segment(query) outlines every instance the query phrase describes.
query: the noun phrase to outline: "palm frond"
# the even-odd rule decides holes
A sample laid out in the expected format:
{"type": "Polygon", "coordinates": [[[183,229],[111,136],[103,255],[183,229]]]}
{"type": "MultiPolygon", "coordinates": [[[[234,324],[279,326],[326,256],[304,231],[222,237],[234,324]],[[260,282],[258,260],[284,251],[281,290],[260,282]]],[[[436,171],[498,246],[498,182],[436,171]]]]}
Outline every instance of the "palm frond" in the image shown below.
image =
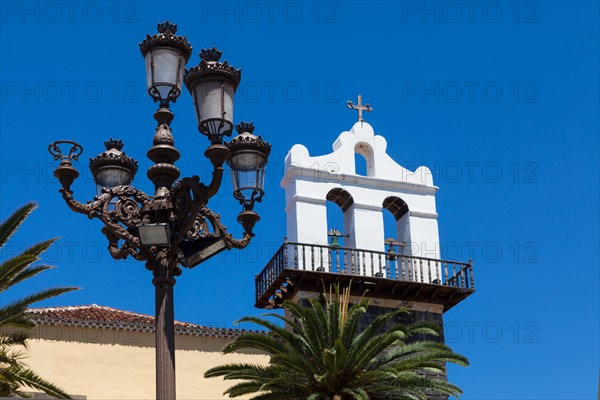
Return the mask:
{"type": "Polygon", "coordinates": [[[356,335],[356,331],[361,316],[365,314],[367,309],[367,303],[369,303],[365,300],[351,307],[347,314],[346,320],[341,334],[341,338],[343,342],[346,347],[350,347],[352,340],[356,335]]]}
{"type": "Polygon", "coordinates": [[[18,209],[0,225],[0,247],[1,249],[8,239],[15,233],[18,228],[29,215],[37,206],[35,203],[31,202],[26,204],[18,209]]]}
{"type": "Polygon", "coordinates": [[[48,265],[38,265],[36,266],[31,266],[28,268],[15,275],[12,280],[11,285],[12,286],[27,279],[31,278],[36,275],[44,271],[49,270],[55,268],[48,265]]]}
{"type": "Polygon", "coordinates": [[[69,395],[61,389],[44,379],[28,368],[27,368],[21,364],[12,365],[5,369],[4,369],[3,373],[8,376],[10,381],[20,386],[25,386],[37,390],[39,390],[54,397],[65,399],[70,399],[69,395]]]}
{"type": "Polygon", "coordinates": [[[245,364],[230,364],[209,369],[204,377],[222,377],[227,380],[238,381],[224,393],[232,397],[255,394],[253,400],[326,400],[427,400],[430,395],[457,396],[461,394],[460,388],[440,378],[445,376],[445,362],[464,366],[468,365],[468,360],[441,343],[432,341],[418,341],[407,343],[409,339],[438,335],[439,327],[429,322],[406,325],[393,322],[399,313],[409,313],[407,309],[400,309],[377,316],[361,331],[357,330],[361,319],[366,313],[369,300],[361,298],[356,304],[350,305],[350,292],[348,288],[341,293],[338,286],[323,294],[321,300],[308,299],[305,306],[288,300],[283,303],[287,317],[276,314],[264,314],[286,323],[288,330],[262,318],[252,317],[241,318],[240,322],[251,322],[267,329],[269,334],[244,333],[222,349],[226,354],[244,348],[252,348],[265,352],[271,356],[268,366],[245,364]]]}
{"type": "Polygon", "coordinates": [[[32,263],[36,261],[36,256],[22,254],[11,258],[1,264],[0,265],[0,292],[4,291],[13,285],[13,281],[14,277],[20,273],[28,267],[32,263]]]}
{"type": "Polygon", "coordinates": [[[320,303],[313,299],[309,300],[310,307],[303,307],[302,305],[289,301],[285,301],[282,306],[297,320],[300,329],[296,331],[296,335],[302,337],[307,343],[306,348],[316,357],[322,354],[324,349],[325,333],[325,327],[319,323],[320,317],[314,313],[314,302],[320,307],[320,303]]]}
{"type": "MultiPolygon", "coordinates": [[[[253,323],[266,328],[274,335],[282,340],[286,341],[288,343],[293,347],[298,348],[304,348],[303,338],[300,336],[288,331],[284,328],[283,328],[261,318],[255,317],[244,317],[237,322],[246,322],[253,323]]],[[[226,354],[238,349],[239,348],[234,349],[228,345],[223,350],[226,354]]],[[[232,343],[231,346],[235,346],[232,343]]]]}
{"type": "Polygon", "coordinates": [[[19,346],[27,347],[27,343],[26,341],[31,336],[26,332],[16,332],[13,333],[0,334],[0,347],[19,346]]]}
{"type": "Polygon", "coordinates": [[[0,325],[10,324],[15,322],[19,317],[23,318],[23,314],[28,307],[37,302],[51,298],[71,291],[77,290],[80,288],[72,287],[66,287],[64,288],[56,288],[44,290],[27,296],[12,302],[0,308],[0,325]]]}
{"type": "Polygon", "coordinates": [[[237,350],[246,349],[257,349],[265,352],[269,354],[287,353],[292,349],[290,345],[283,341],[275,339],[273,336],[261,335],[263,334],[248,333],[237,338],[232,342],[228,344],[224,347],[223,352],[227,354],[237,350]]]}
{"type": "MultiPolygon", "coordinates": [[[[0,396],[11,397],[16,396],[27,397],[21,388],[26,387],[41,391],[54,397],[69,398],[66,392],[39,376],[25,365],[22,361],[22,352],[11,349],[16,346],[26,348],[29,337],[27,332],[4,332],[4,327],[31,328],[36,325],[26,313],[27,308],[34,303],[77,289],[78,288],[53,288],[31,294],[0,307],[0,352],[0,396]]],[[[18,255],[7,260],[0,264],[0,294],[19,283],[51,268],[46,265],[31,266],[31,264],[39,260],[41,254],[51,246],[56,239],[50,239],[31,246],[18,255]]],[[[36,207],[35,203],[28,203],[16,211],[0,225],[0,249],[36,207]]]]}

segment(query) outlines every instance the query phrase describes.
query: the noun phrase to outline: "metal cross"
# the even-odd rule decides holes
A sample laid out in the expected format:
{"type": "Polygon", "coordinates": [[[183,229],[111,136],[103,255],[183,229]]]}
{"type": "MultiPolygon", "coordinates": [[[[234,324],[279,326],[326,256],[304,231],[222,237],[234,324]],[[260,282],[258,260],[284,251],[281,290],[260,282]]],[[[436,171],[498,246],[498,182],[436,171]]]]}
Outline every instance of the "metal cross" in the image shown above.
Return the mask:
{"type": "Polygon", "coordinates": [[[362,112],[365,111],[370,112],[374,109],[368,104],[364,105],[362,103],[362,95],[358,95],[358,104],[354,105],[352,101],[347,101],[347,107],[358,111],[358,120],[359,122],[363,122],[364,120],[362,116],[362,112]]]}

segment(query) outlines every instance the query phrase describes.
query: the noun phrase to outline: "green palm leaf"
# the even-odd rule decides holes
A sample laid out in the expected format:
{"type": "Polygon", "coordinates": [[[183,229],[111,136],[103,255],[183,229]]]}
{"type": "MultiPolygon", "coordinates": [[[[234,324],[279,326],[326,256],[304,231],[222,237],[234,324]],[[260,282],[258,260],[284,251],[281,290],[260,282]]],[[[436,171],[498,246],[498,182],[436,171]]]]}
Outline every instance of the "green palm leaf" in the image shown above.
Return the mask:
{"type": "Polygon", "coordinates": [[[13,382],[18,385],[41,391],[52,396],[59,398],[71,398],[62,390],[48,381],[45,380],[31,370],[25,367],[21,364],[12,365],[5,369],[3,372],[11,382],[13,382]]]}
{"type": "Polygon", "coordinates": [[[15,233],[18,228],[24,221],[27,217],[37,206],[35,203],[30,202],[26,204],[17,210],[6,220],[0,225],[0,249],[4,245],[9,238],[15,233]]]}
{"type": "Polygon", "coordinates": [[[324,302],[309,298],[306,306],[287,301],[282,304],[289,316],[285,317],[275,314],[264,314],[288,324],[287,329],[258,317],[246,317],[239,321],[254,323],[267,329],[267,334],[249,333],[243,334],[223,349],[227,353],[243,349],[256,349],[268,354],[270,358],[269,365],[229,364],[209,369],[204,377],[222,377],[227,380],[240,380],[224,393],[230,397],[254,394],[253,400],[279,399],[292,400],[427,400],[430,395],[458,396],[462,393],[460,388],[439,377],[445,375],[445,362],[465,366],[469,364],[466,358],[453,352],[449,347],[439,342],[427,341],[406,342],[412,339],[426,335],[437,336],[439,329],[431,323],[419,323],[407,326],[392,323],[397,314],[410,312],[404,308],[378,316],[361,332],[358,328],[361,317],[365,315],[369,300],[362,299],[356,304],[349,306],[349,290],[341,294],[337,286],[328,296],[324,293],[324,302]]]}
{"type": "Polygon", "coordinates": [[[5,325],[20,325],[20,321],[29,318],[24,314],[29,306],[40,301],[48,299],[70,291],[78,290],[78,288],[70,287],[64,288],[56,288],[44,290],[14,301],[0,308],[0,326],[5,325]]]}
{"type": "MultiPolygon", "coordinates": [[[[32,328],[36,325],[26,313],[27,309],[33,304],[76,289],[71,287],[47,289],[27,295],[0,307],[0,396],[5,397],[20,396],[25,397],[23,387],[43,392],[54,397],[69,398],[66,392],[38,375],[24,364],[22,353],[13,348],[17,347],[26,348],[29,337],[29,331],[15,331],[15,328],[32,328]]],[[[35,276],[53,267],[46,265],[31,265],[40,259],[40,255],[52,245],[56,239],[51,239],[33,245],[20,254],[5,261],[0,264],[0,293],[9,290],[17,284],[35,276]]],[[[0,249],[36,207],[35,203],[29,203],[17,210],[0,225],[0,249]]]]}

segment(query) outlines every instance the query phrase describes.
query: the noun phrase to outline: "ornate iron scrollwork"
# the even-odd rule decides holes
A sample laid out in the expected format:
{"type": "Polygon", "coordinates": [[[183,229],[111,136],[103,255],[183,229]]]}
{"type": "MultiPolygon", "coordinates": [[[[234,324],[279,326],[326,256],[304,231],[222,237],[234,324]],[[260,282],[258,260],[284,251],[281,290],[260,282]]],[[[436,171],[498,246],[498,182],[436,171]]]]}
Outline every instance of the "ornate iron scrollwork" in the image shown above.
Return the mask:
{"type": "Polygon", "coordinates": [[[70,186],[78,174],[71,164],[71,160],[77,160],[82,152],[82,147],[74,141],[61,141],[50,144],[49,149],[55,160],[62,160],[55,173],[62,185],[60,191],[69,208],[74,211],[100,220],[104,225],[102,232],[107,238],[109,252],[114,259],[123,259],[130,256],[139,261],[151,261],[159,249],[155,246],[142,246],[137,228],[141,225],[159,222],[169,223],[175,238],[168,250],[176,255],[177,261],[181,263],[184,257],[180,246],[193,244],[200,249],[204,243],[211,244],[219,240],[223,241],[225,248],[245,248],[253,236],[251,230],[244,225],[244,236],[240,239],[233,238],[221,221],[220,216],[206,206],[209,199],[214,195],[222,177],[222,166],[215,166],[212,183],[208,186],[201,182],[198,176],[179,179],[162,197],[152,197],[130,185],[117,186],[109,189],[104,188],[99,196],[95,196],[93,200],[83,204],[75,199],[70,186]],[[66,156],[60,149],[60,144],[71,144],[70,148],[66,156]],[[162,221],[156,220],[160,214],[162,221]]]}
{"type": "Polygon", "coordinates": [[[82,154],[83,150],[82,146],[77,143],[73,141],[67,140],[62,140],[60,141],[56,141],[52,143],[48,146],[48,150],[53,157],[54,161],[58,160],[65,161],[69,162],[73,160],[77,161],[79,156],[82,154]],[[60,147],[63,144],[70,144],[71,147],[66,155],[64,155],[60,147]]]}

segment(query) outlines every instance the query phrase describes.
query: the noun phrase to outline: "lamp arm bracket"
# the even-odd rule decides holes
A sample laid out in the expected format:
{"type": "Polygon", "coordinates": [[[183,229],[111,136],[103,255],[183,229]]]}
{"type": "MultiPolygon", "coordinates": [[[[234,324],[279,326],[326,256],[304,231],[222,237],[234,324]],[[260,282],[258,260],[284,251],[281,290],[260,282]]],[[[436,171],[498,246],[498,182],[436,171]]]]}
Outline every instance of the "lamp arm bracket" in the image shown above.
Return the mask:
{"type": "Polygon", "coordinates": [[[93,218],[92,214],[93,214],[92,204],[89,202],[86,204],[81,203],[74,199],[73,195],[73,191],[68,187],[64,187],[59,190],[68,207],[73,211],[82,214],[86,214],[89,218],[93,218]]]}
{"type": "Polygon", "coordinates": [[[199,210],[197,216],[194,221],[191,231],[187,232],[187,240],[197,240],[201,238],[214,237],[223,238],[225,241],[228,249],[234,248],[241,249],[246,247],[254,236],[252,233],[244,232],[244,236],[240,239],[235,239],[231,234],[227,232],[227,228],[220,219],[220,215],[215,213],[209,208],[203,205],[199,210]],[[208,223],[212,229],[212,232],[208,230],[209,226],[208,223]]]}
{"type": "Polygon", "coordinates": [[[224,172],[224,169],[222,165],[218,166],[214,165],[213,170],[211,183],[208,187],[207,194],[208,199],[212,198],[219,190],[221,185],[224,172]]]}
{"type": "Polygon", "coordinates": [[[139,261],[144,261],[148,260],[151,254],[143,248],[137,250],[127,241],[122,242],[121,246],[119,248],[119,241],[121,238],[114,233],[112,229],[107,226],[104,226],[101,231],[106,237],[109,243],[108,249],[111,255],[115,259],[125,259],[130,256],[139,261]]]}
{"type": "Polygon", "coordinates": [[[184,178],[176,182],[171,192],[171,199],[176,213],[174,222],[177,228],[177,235],[176,242],[178,243],[184,240],[186,236],[193,228],[199,212],[208,202],[210,188],[200,181],[198,176],[193,176],[184,178]]]}
{"type": "Polygon", "coordinates": [[[110,189],[103,189],[103,193],[95,198],[94,202],[90,203],[92,210],[88,215],[91,218],[95,217],[101,220],[116,238],[124,240],[134,253],[128,253],[133,256],[138,253],[133,250],[135,248],[141,249],[141,244],[139,238],[132,233],[138,225],[147,222],[147,218],[142,211],[147,208],[152,204],[152,199],[142,191],[134,187],[127,185],[113,187],[110,189]]]}
{"type": "Polygon", "coordinates": [[[106,228],[108,228],[115,237],[123,240],[135,248],[141,248],[141,244],[139,238],[131,233],[121,225],[117,222],[114,222],[108,217],[103,213],[99,218],[104,224],[106,228]]]}
{"type": "MultiPolygon", "coordinates": [[[[232,234],[227,232],[227,227],[223,225],[220,219],[220,215],[213,212],[209,209],[207,207],[205,212],[209,217],[209,219],[214,229],[216,235],[224,237],[227,243],[229,248],[234,248],[241,249],[246,247],[255,235],[251,232],[245,230],[242,239],[235,239],[232,234]]],[[[241,221],[238,222],[243,225],[241,221]]]]}
{"type": "Polygon", "coordinates": [[[230,234],[225,235],[225,239],[227,243],[229,248],[243,249],[243,248],[247,247],[250,242],[254,236],[254,234],[246,232],[245,232],[242,238],[240,239],[236,239],[230,234]]]}
{"type": "Polygon", "coordinates": [[[103,193],[86,204],[81,203],[74,199],[72,190],[63,187],[60,191],[70,209],[78,213],[87,215],[89,219],[98,218],[105,226],[102,230],[109,242],[109,250],[113,258],[117,259],[124,258],[130,255],[139,260],[146,260],[149,256],[146,251],[142,249],[139,238],[133,234],[133,230],[126,228],[134,228],[144,222],[143,209],[151,205],[152,199],[139,189],[128,185],[124,185],[108,189],[103,189],[103,193]],[[119,248],[118,244],[119,238],[125,242],[119,248]]]}

